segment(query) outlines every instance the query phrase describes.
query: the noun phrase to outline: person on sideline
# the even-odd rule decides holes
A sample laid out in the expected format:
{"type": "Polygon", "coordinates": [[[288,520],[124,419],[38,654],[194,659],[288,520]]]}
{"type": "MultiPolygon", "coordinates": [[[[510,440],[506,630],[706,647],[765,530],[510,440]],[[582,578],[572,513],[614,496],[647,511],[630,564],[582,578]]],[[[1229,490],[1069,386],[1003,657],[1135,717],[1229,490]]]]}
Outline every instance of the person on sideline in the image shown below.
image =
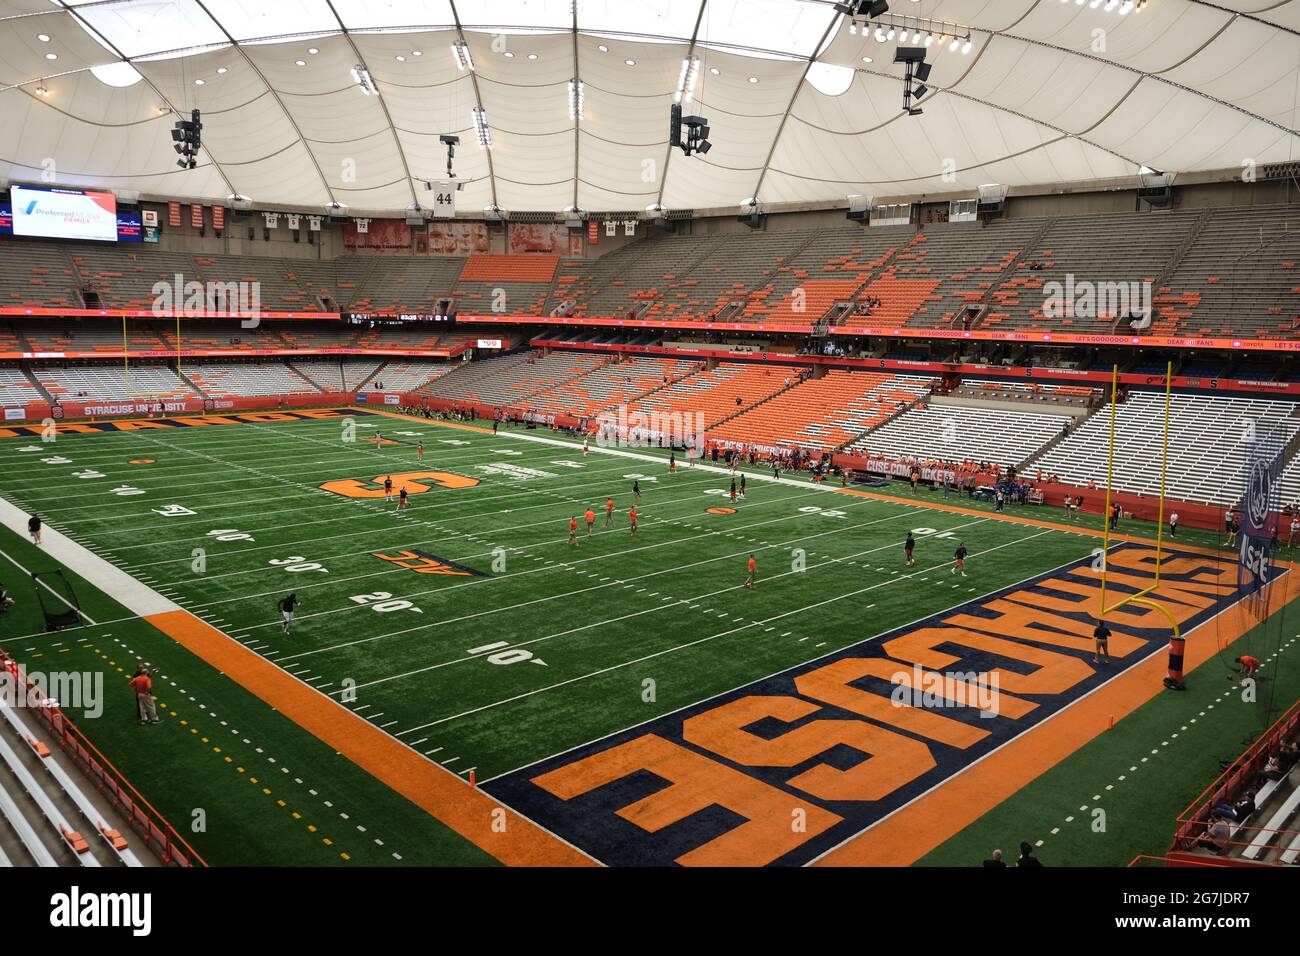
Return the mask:
{"type": "Polygon", "coordinates": [[[157,724],[161,721],[157,714],[156,703],[152,693],[152,679],[147,667],[142,662],[128,681],[136,695],[138,717],[141,724],[157,724]]]}

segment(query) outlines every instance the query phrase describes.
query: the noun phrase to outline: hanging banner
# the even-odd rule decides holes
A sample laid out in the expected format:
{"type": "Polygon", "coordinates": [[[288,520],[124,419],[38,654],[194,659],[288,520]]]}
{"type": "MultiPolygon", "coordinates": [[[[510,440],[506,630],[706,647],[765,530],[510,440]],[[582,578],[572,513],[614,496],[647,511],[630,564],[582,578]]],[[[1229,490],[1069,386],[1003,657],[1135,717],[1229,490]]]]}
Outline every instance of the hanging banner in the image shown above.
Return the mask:
{"type": "Polygon", "coordinates": [[[320,232],[323,217],[314,215],[312,216],[308,216],[309,226],[309,230],[313,232],[320,232]]]}
{"type": "Polygon", "coordinates": [[[487,253],[489,246],[487,223],[482,222],[432,222],[428,225],[427,236],[417,237],[417,251],[435,255],[467,255],[477,253],[487,253]]]}
{"type": "Polygon", "coordinates": [[[225,207],[215,204],[212,208],[212,217],[213,227],[215,231],[220,232],[224,230],[225,207]]]}
{"type": "Polygon", "coordinates": [[[634,236],[637,224],[635,220],[625,220],[623,224],[624,226],[624,232],[625,236],[634,236]]]}
{"type": "Polygon", "coordinates": [[[588,221],[587,228],[588,245],[595,245],[599,243],[599,237],[600,233],[599,226],[599,222],[593,219],[588,221]]]}
{"type": "Polygon", "coordinates": [[[263,212],[265,223],[267,229],[277,229],[278,227],[279,213],[273,212],[263,212]]]}
{"type": "Polygon", "coordinates": [[[167,202],[169,227],[180,227],[182,223],[181,218],[181,203],[175,201],[167,202]]]}
{"type": "Polygon", "coordinates": [[[300,214],[286,214],[288,228],[293,231],[298,231],[300,224],[300,214]]]}
{"type": "Polygon", "coordinates": [[[201,229],[204,227],[204,212],[202,204],[191,204],[191,224],[194,229],[201,229]]]}

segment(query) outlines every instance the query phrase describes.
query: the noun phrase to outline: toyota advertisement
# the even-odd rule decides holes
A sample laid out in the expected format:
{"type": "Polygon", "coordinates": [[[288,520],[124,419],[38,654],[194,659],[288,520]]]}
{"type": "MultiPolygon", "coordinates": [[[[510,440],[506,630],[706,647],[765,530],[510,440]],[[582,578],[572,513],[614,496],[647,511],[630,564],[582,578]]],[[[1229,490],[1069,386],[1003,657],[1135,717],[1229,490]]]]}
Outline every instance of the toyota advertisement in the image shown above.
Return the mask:
{"type": "Polygon", "coordinates": [[[0,234],[28,237],[115,242],[119,241],[138,242],[142,239],[139,211],[118,213],[115,196],[109,192],[14,185],[10,189],[10,204],[0,204],[0,234]]]}

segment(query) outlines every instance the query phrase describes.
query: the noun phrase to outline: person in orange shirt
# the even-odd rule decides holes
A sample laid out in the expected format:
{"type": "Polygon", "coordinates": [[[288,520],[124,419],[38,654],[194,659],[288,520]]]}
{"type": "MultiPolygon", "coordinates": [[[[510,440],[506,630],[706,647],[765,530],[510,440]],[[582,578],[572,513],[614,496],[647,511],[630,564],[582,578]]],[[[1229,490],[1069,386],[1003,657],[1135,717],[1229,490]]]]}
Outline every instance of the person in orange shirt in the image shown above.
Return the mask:
{"type": "Polygon", "coordinates": [[[753,588],[756,586],[756,559],[752,552],[747,559],[747,574],[744,587],[753,588]]]}
{"type": "Polygon", "coordinates": [[[637,534],[637,525],[638,517],[636,508],[634,505],[629,512],[630,532],[634,538],[637,534]]]}
{"type": "Polygon", "coordinates": [[[1242,655],[1234,659],[1234,662],[1241,665],[1241,676],[1243,680],[1252,678],[1260,667],[1262,662],[1256,657],[1249,655],[1242,655]]]}
{"type": "Polygon", "coordinates": [[[569,530],[568,543],[576,547],[580,546],[577,540],[577,533],[578,525],[576,516],[572,516],[569,525],[569,530]]]}
{"type": "Polygon", "coordinates": [[[586,535],[589,539],[591,537],[595,519],[595,511],[589,507],[585,513],[586,529],[586,535]]]}
{"type": "Polygon", "coordinates": [[[144,664],[139,664],[135,673],[128,681],[129,686],[135,691],[136,695],[138,716],[141,724],[156,724],[161,722],[157,714],[156,706],[152,691],[152,681],[150,673],[144,664]]]}
{"type": "Polygon", "coordinates": [[[608,528],[612,526],[612,518],[614,507],[614,501],[612,497],[608,497],[605,506],[606,514],[606,518],[604,527],[608,528]]]}

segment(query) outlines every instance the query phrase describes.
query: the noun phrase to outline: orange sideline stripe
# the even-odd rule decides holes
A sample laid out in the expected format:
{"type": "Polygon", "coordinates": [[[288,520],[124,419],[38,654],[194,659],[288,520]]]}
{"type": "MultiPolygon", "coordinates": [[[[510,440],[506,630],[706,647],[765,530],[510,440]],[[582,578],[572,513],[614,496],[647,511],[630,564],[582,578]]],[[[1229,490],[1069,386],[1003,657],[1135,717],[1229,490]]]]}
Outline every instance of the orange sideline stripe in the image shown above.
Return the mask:
{"type": "MultiPolygon", "coordinates": [[[[908,866],[974,822],[1106,730],[1111,717],[1122,719],[1163,692],[1162,681],[1167,672],[1166,655],[1157,652],[1084,698],[1060,712],[826,854],[814,864],[821,866],[908,866]]],[[[1213,618],[1188,633],[1185,654],[1185,673],[1189,673],[1219,652],[1217,642],[1201,637],[1213,618]]],[[[1225,610],[1216,630],[1222,636],[1225,647],[1256,625],[1240,602],[1225,610]]],[[[1269,612],[1286,604],[1299,592],[1292,573],[1285,576],[1283,596],[1269,612]]]]}
{"type": "Polygon", "coordinates": [[[179,610],[145,616],[147,621],[371,775],[504,864],[520,866],[592,866],[595,862],[552,834],[498,803],[481,789],[470,787],[467,783],[235,641],[187,611],[179,610]],[[499,833],[492,827],[501,812],[506,815],[499,833]]]}

